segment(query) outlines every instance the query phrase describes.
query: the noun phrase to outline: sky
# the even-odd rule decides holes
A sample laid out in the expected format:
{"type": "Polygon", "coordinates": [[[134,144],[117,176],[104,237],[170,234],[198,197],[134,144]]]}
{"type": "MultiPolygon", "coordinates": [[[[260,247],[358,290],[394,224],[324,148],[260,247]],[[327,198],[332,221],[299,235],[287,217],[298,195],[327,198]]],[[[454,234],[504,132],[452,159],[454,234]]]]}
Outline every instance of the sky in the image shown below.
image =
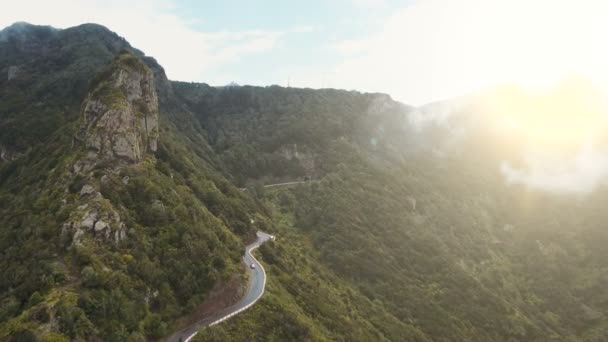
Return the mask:
{"type": "Polygon", "coordinates": [[[402,102],[417,105],[470,93],[499,83],[514,82],[530,86],[544,85],[569,74],[589,74],[602,82],[608,79],[608,47],[602,34],[608,31],[608,22],[603,17],[605,6],[601,1],[587,0],[572,1],[550,0],[321,0],[299,1],[269,0],[248,1],[144,0],[123,1],[111,0],[57,0],[53,1],[21,0],[5,5],[0,15],[0,28],[21,21],[64,28],[87,22],[94,22],[107,26],[163,65],[170,79],[224,85],[232,82],[255,85],[286,85],[316,88],[330,87],[369,92],[383,92],[402,102]]]}
{"type": "MultiPolygon", "coordinates": [[[[102,24],[125,38],[135,47],[158,60],[171,80],[202,82],[217,86],[232,83],[266,86],[275,84],[295,87],[330,88],[387,93],[397,100],[412,105],[419,105],[483,92],[498,85],[515,84],[531,91],[541,92],[569,79],[583,78],[598,87],[606,104],[608,90],[608,45],[606,41],[608,4],[599,0],[321,0],[296,1],[274,0],[130,0],[19,0],[3,6],[0,16],[0,28],[18,21],[64,28],[86,23],[102,24]]],[[[579,152],[572,157],[557,156],[550,148],[528,151],[525,168],[515,168],[507,161],[497,167],[509,183],[522,183],[545,190],[564,192],[588,192],[608,180],[608,151],[598,149],[594,136],[581,131],[586,140],[581,142],[579,152]]],[[[520,125],[537,137],[561,138],[574,127],[600,126],[608,131],[608,120],[595,121],[591,117],[584,123],[576,109],[562,113],[570,120],[554,121],[553,107],[567,108],[557,100],[536,121],[526,119],[531,115],[516,115],[520,125]]]]}

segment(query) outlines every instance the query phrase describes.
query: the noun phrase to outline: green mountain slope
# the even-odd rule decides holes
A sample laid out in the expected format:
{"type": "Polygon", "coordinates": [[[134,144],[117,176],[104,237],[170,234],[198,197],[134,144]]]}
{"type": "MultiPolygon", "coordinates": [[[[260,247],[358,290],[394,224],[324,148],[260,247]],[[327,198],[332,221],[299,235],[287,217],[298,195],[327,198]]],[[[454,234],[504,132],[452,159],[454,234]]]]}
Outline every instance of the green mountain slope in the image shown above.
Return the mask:
{"type": "MultiPolygon", "coordinates": [[[[263,166],[251,170],[266,170],[260,174],[241,168],[234,171],[250,184],[311,176],[320,181],[288,190],[264,190],[257,186],[252,189],[282,214],[293,218],[286,232],[279,230],[276,235],[289,234],[289,240],[279,240],[288,250],[330,272],[355,292],[383,309],[394,320],[412,325],[397,329],[410,339],[453,340],[544,340],[548,338],[578,340],[602,340],[606,338],[606,265],[596,247],[608,238],[602,223],[607,219],[600,208],[606,195],[604,187],[586,197],[540,193],[518,186],[508,186],[500,172],[501,161],[517,158],[522,149],[516,137],[496,135],[489,119],[477,113],[474,107],[458,106],[459,112],[442,121],[417,122],[419,113],[382,95],[361,95],[341,91],[243,87],[218,89],[199,85],[177,84],[181,95],[205,128],[216,133],[209,140],[229,166],[238,154],[263,166]],[[315,252],[303,257],[294,240],[302,240],[315,252]]],[[[275,336],[279,340],[291,337],[278,320],[271,326],[258,326],[277,308],[245,315],[223,326],[209,328],[198,339],[220,340],[224,336],[259,336],[275,336]]],[[[330,340],[372,340],[355,334],[354,328],[333,335],[305,320],[322,321],[316,317],[338,316],[309,309],[311,301],[298,303],[297,310],[287,309],[285,314],[301,318],[300,325],[330,340]]],[[[316,296],[318,287],[308,289],[304,282],[283,282],[278,288],[292,293],[285,302],[316,296]]],[[[391,340],[398,340],[385,326],[379,335],[391,340]]],[[[268,275],[279,278],[285,272],[271,267],[268,275]]],[[[306,333],[299,338],[313,340],[321,337],[306,333]]]]}
{"type": "Polygon", "coordinates": [[[114,34],[99,26],[88,25],[61,31],[21,24],[16,27],[26,37],[14,37],[9,29],[3,30],[2,55],[8,56],[6,65],[17,64],[18,71],[15,79],[2,78],[0,103],[2,128],[2,146],[10,152],[0,166],[0,241],[2,245],[1,274],[0,336],[47,336],[43,332],[54,331],[71,340],[122,340],[162,337],[175,318],[190,312],[203,301],[213,286],[240,274],[240,257],[244,243],[256,233],[250,219],[259,213],[259,206],[231,185],[213,163],[204,146],[203,136],[195,121],[185,122],[190,116],[167,101],[162,69],[114,34]],[[22,46],[30,35],[44,35],[31,52],[22,46]],[[179,132],[172,121],[177,118],[191,129],[179,132]],[[51,57],[40,56],[41,50],[51,57]]]}
{"type": "Polygon", "coordinates": [[[168,81],[160,65],[105,28],[88,24],[63,30],[18,23],[0,32],[0,275],[0,340],[85,341],[159,340],[176,330],[183,317],[195,312],[211,293],[231,283],[245,284],[240,256],[258,228],[278,236],[257,251],[268,275],[267,292],[251,309],[223,323],[200,331],[195,340],[312,341],[454,341],[607,340],[608,336],[608,258],[604,187],[582,198],[536,192],[506,184],[500,172],[501,161],[516,157],[519,146],[512,137],[496,137],[483,116],[468,108],[437,122],[383,94],[273,87],[213,87],[203,84],[168,81]],[[263,188],[262,184],[313,178],[311,183],[282,188],[263,188]]]}

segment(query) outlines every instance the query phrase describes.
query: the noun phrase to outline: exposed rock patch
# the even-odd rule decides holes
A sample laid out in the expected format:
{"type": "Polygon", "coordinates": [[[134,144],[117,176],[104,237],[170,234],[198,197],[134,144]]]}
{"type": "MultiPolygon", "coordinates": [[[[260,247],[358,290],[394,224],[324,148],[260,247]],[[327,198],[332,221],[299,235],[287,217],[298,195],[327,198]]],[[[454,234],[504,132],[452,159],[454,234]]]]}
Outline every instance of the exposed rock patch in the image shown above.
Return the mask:
{"type": "Polygon", "coordinates": [[[108,200],[104,199],[102,195],[91,185],[84,185],[81,194],[87,195],[84,198],[88,203],[83,204],[71,213],[70,217],[66,223],[64,223],[62,231],[63,240],[68,246],[80,245],[86,234],[90,234],[96,239],[108,241],[120,242],[126,238],[127,229],[124,223],[122,222],[119,214],[108,200]]]}
{"type": "Polygon", "coordinates": [[[301,167],[305,170],[307,174],[314,174],[316,169],[316,163],[314,155],[306,150],[298,149],[297,143],[292,145],[283,145],[278,149],[278,153],[284,158],[288,160],[296,160],[301,167]]]}
{"type": "MultiPolygon", "coordinates": [[[[92,170],[104,169],[101,183],[107,183],[110,176],[116,174],[125,166],[124,162],[135,163],[142,161],[147,153],[156,151],[158,134],[158,101],[152,71],[134,55],[126,52],[118,56],[108,69],[98,75],[82,105],[82,122],[79,132],[74,138],[85,145],[89,155],[76,161],[71,170],[72,178],[80,177],[82,182],[86,182],[79,191],[78,207],[71,212],[69,220],[63,225],[62,234],[66,247],[82,244],[86,236],[98,240],[119,242],[127,238],[127,229],[114,206],[97,191],[92,170]]],[[[128,177],[124,177],[123,183],[128,185],[128,177]]]]}
{"type": "Polygon", "coordinates": [[[87,184],[83,186],[80,192],[80,196],[85,196],[93,194],[95,192],[95,188],[92,186],[88,184],[87,184]]]}
{"type": "Polygon", "coordinates": [[[134,162],[142,161],[146,152],[155,152],[157,148],[158,128],[158,101],[155,89],[153,72],[136,57],[128,53],[123,53],[116,59],[108,70],[98,76],[94,86],[83,103],[82,116],[83,120],[79,134],[75,137],[84,143],[93,154],[92,158],[118,159],[134,162]]]}
{"type": "Polygon", "coordinates": [[[20,69],[16,66],[11,66],[8,68],[7,75],[7,80],[9,80],[9,81],[16,78],[18,74],[19,70],[20,69]]]}

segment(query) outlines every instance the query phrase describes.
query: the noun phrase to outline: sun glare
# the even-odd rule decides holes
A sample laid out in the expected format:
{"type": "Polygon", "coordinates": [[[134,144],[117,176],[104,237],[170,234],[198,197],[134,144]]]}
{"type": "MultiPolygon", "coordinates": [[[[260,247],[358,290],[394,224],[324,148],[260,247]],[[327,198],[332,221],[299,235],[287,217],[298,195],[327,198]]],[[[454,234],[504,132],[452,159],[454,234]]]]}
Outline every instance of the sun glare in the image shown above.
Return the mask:
{"type": "Polygon", "coordinates": [[[606,106],[600,91],[590,81],[580,78],[565,80],[556,86],[542,90],[536,89],[532,90],[517,86],[504,86],[492,91],[486,103],[488,113],[494,117],[501,128],[508,130],[530,143],[545,148],[565,148],[576,147],[589,142],[596,137],[606,122],[607,116],[606,106]]]}

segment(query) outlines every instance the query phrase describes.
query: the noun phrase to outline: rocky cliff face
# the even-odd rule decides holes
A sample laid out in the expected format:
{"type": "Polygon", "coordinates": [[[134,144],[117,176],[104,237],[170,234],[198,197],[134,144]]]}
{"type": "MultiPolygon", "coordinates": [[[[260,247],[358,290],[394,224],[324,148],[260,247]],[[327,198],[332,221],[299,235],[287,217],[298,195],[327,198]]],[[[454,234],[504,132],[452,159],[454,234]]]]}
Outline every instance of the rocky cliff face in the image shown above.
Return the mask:
{"type": "Polygon", "coordinates": [[[94,157],[105,159],[118,159],[130,162],[137,162],[142,160],[147,152],[155,152],[157,148],[158,128],[158,101],[155,89],[154,78],[152,71],[136,57],[129,53],[120,54],[108,69],[97,77],[91,90],[84,101],[82,108],[82,124],[77,139],[82,141],[91,152],[94,157]]]}
{"type": "Polygon", "coordinates": [[[86,233],[99,240],[108,241],[113,241],[117,243],[126,238],[127,234],[127,228],[121,220],[121,217],[109,200],[104,198],[97,190],[94,185],[86,184],[81,188],[79,203],[83,203],[77,209],[71,212],[70,217],[62,226],[61,237],[65,247],[80,245],[86,233]]]}
{"type": "Polygon", "coordinates": [[[126,238],[127,229],[114,205],[99,192],[100,185],[91,172],[96,165],[110,161],[114,168],[106,168],[102,180],[114,175],[125,165],[121,162],[136,163],[145,158],[146,153],[156,151],[158,135],[158,104],[153,73],[139,58],[126,52],[119,55],[108,68],[97,76],[82,105],[81,124],[80,129],[75,138],[84,144],[89,152],[87,156],[76,161],[70,173],[74,179],[79,177],[88,181],[80,191],[80,196],[77,200],[78,207],[72,211],[69,218],[62,227],[62,240],[72,246],[81,244],[86,235],[90,235],[97,239],[118,242],[126,238]]]}

